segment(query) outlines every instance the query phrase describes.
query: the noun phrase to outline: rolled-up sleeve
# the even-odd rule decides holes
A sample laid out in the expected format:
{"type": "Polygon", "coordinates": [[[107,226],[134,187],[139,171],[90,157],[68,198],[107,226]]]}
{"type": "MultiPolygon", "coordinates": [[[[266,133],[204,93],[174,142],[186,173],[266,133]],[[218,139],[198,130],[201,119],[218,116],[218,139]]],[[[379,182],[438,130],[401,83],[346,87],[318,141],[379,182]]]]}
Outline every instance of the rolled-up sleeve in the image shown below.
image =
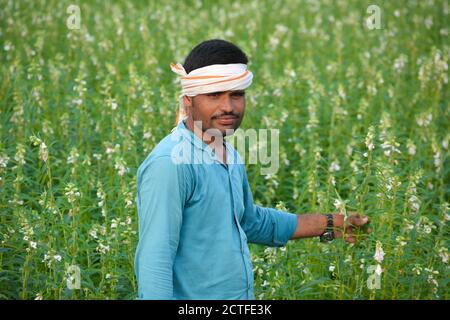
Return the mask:
{"type": "Polygon", "coordinates": [[[135,256],[135,271],[138,284],[138,299],[173,299],[173,265],[179,241],[182,221],[182,215],[186,193],[182,165],[174,164],[169,156],[161,156],[148,162],[138,170],[137,189],[137,200],[139,231],[139,240],[135,256]]]}
{"type": "Polygon", "coordinates": [[[246,174],[244,169],[244,184],[243,188],[245,209],[241,225],[246,234],[248,242],[266,245],[276,247],[284,246],[293,235],[297,226],[297,215],[295,214],[281,211],[271,208],[267,208],[258,206],[253,203],[253,198],[246,174]]]}

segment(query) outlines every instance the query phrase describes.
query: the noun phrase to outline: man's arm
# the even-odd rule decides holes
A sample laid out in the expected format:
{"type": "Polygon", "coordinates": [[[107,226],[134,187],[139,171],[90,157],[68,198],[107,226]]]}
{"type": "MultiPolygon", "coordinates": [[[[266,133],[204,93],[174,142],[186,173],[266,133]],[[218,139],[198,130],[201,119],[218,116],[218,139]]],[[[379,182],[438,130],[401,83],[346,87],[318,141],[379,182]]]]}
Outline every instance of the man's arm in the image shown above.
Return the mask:
{"type": "MultiPolygon", "coordinates": [[[[253,198],[246,174],[244,169],[244,202],[245,210],[242,222],[242,227],[246,233],[249,242],[271,246],[283,246],[290,240],[303,238],[320,236],[324,233],[327,226],[327,219],[325,214],[302,214],[296,215],[292,213],[279,211],[272,208],[266,208],[258,206],[253,203],[253,198]]],[[[368,223],[368,218],[361,216],[355,212],[348,211],[348,219],[344,222],[344,215],[338,214],[333,214],[335,233],[336,238],[342,237],[344,230],[345,240],[351,243],[355,242],[355,238],[354,231],[364,225],[368,223]]],[[[368,228],[367,233],[372,231],[368,228]]]]}
{"type": "Polygon", "coordinates": [[[296,229],[297,221],[297,216],[292,213],[283,212],[275,209],[258,206],[253,203],[253,198],[244,167],[243,169],[243,185],[244,207],[244,213],[241,221],[241,225],[247,237],[248,242],[275,247],[284,246],[296,229]]]}
{"type": "Polygon", "coordinates": [[[139,224],[139,241],[135,257],[135,271],[138,284],[138,299],[173,299],[173,264],[178,245],[182,220],[182,214],[186,193],[183,174],[180,166],[173,163],[168,155],[154,159],[138,173],[138,188],[137,192],[139,224]]]}
{"type": "MultiPolygon", "coordinates": [[[[327,226],[327,220],[326,215],[320,214],[302,214],[297,216],[297,226],[290,240],[311,237],[317,237],[323,234],[327,226]]],[[[369,221],[367,217],[363,217],[355,212],[348,211],[348,220],[344,222],[344,215],[340,214],[333,214],[333,218],[336,238],[342,237],[342,231],[345,231],[345,239],[347,242],[354,243],[355,239],[354,231],[359,228],[368,223],[369,221]]],[[[370,229],[367,229],[368,233],[370,233],[370,229]]]]}

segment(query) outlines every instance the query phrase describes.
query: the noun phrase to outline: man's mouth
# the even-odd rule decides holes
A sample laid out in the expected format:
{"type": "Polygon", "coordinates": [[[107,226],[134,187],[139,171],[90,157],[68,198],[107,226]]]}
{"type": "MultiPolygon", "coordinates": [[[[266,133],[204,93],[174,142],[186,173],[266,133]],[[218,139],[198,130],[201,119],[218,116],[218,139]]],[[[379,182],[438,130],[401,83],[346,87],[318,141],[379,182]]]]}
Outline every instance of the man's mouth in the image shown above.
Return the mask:
{"type": "Polygon", "coordinates": [[[236,116],[231,115],[227,115],[225,116],[221,116],[213,118],[220,124],[223,125],[230,125],[234,124],[234,122],[239,118],[236,116]]]}

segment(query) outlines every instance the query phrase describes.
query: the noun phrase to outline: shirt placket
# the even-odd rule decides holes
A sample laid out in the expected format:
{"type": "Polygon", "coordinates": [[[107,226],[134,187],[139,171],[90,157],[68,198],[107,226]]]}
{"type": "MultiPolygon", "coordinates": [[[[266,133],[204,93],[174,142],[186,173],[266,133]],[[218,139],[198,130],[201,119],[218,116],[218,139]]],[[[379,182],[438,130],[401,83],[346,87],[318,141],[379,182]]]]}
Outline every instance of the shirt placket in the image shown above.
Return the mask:
{"type": "Polygon", "coordinates": [[[227,171],[229,185],[231,200],[231,205],[233,213],[235,223],[238,230],[240,241],[240,245],[241,255],[244,263],[246,275],[247,285],[247,299],[250,299],[251,293],[250,295],[251,285],[251,276],[252,276],[249,271],[250,267],[246,258],[245,257],[245,246],[242,233],[243,231],[240,226],[239,221],[237,214],[236,209],[234,202],[234,196],[232,183],[230,166],[228,165],[229,166],[224,165],[224,166],[227,171]]]}
{"type": "MultiPolygon", "coordinates": [[[[239,221],[235,207],[234,200],[234,196],[232,184],[231,173],[231,166],[225,164],[218,160],[211,150],[208,149],[204,143],[196,138],[194,134],[192,134],[193,141],[192,139],[193,144],[200,148],[202,151],[204,156],[208,156],[209,158],[223,166],[227,173],[228,178],[231,201],[231,206],[233,213],[235,223],[238,230],[240,241],[240,247],[241,255],[245,268],[246,275],[247,293],[247,299],[253,299],[252,284],[251,280],[253,276],[250,265],[245,257],[245,250],[243,237],[242,233],[244,232],[240,226],[239,221]]],[[[230,159],[231,152],[229,152],[227,145],[226,147],[227,159],[231,160],[230,159]]]]}

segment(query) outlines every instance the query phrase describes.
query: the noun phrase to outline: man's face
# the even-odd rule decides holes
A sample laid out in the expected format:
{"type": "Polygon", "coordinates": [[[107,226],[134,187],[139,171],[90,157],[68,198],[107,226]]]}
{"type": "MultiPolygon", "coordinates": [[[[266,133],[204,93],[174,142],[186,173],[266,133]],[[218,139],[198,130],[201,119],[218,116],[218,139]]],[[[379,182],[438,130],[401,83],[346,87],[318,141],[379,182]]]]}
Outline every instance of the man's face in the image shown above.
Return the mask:
{"type": "Polygon", "coordinates": [[[236,130],[240,125],[244,116],[245,108],[245,90],[237,90],[235,91],[229,91],[201,94],[194,97],[184,97],[184,102],[188,109],[189,115],[188,121],[193,121],[189,124],[192,125],[192,122],[201,121],[203,131],[210,129],[219,129],[223,136],[226,136],[228,130],[236,130]]]}

